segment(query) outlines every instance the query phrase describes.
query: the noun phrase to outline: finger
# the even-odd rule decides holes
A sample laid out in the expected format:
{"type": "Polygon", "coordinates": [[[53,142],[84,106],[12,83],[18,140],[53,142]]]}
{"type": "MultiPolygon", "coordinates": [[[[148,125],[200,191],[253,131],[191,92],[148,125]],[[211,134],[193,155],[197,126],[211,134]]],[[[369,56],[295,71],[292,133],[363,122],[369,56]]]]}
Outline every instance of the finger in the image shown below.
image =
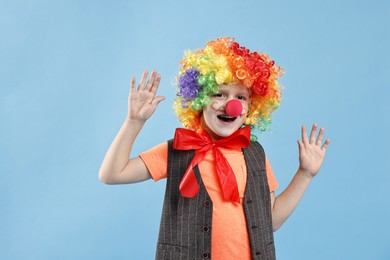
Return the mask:
{"type": "Polygon", "coordinates": [[[131,93],[135,92],[135,88],[136,82],[134,75],[131,80],[130,87],[130,91],[131,93]]]}
{"type": "Polygon", "coordinates": [[[156,106],[163,100],[165,100],[165,97],[163,96],[158,96],[154,98],[151,104],[155,106],[156,106]]]}
{"type": "Polygon", "coordinates": [[[302,151],[304,149],[304,145],[302,141],[300,140],[297,141],[298,145],[299,151],[302,151]]]}
{"type": "Polygon", "coordinates": [[[138,90],[143,90],[145,87],[145,83],[148,75],[148,71],[146,70],[145,70],[142,75],[140,83],[138,87],[138,90]]]}
{"type": "Polygon", "coordinates": [[[310,144],[314,144],[316,139],[317,124],[313,124],[310,135],[310,141],[309,139],[310,144]]]}
{"type": "Polygon", "coordinates": [[[155,80],[151,89],[149,90],[153,93],[156,94],[159,85],[161,80],[161,75],[159,74],[157,74],[155,80]]]}
{"type": "Polygon", "coordinates": [[[316,145],[320,146],[322,142],[322,140],[324,133],[324,128],[320,128],[319,134],[316,141],[316,145]]]}
{"type": "Polygon", "coordinates": [[[330,139],[329,138],[327,139],[326,140],[322,146],[321,148],[322,150],[326,150],[330,142],[330,139]]]}
{"type": "Polygon", "coordinates": [[[156,77],[156,73],[157,74],[155,70],[152,70],[151,74],[145,88],[145,90],[150,91],[154,83],[156,77]]]}
{"type": "Polygon", "coordinates": [[[303,143],[307,143],[308,141],[306,129],[306,127],[307,126],[303,125],[301,130],[302,136],[302,141],[303,143]]]}

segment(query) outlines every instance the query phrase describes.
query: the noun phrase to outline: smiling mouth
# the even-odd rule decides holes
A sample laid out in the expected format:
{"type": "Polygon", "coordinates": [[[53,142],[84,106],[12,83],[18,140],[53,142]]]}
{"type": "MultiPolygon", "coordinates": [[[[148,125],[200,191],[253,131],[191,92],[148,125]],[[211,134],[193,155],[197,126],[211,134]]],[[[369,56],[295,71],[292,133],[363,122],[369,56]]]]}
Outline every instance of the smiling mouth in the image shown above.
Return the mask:
{"type": "Polygon", "coordinates": [[[218,115],[217,117],[218,119],[223,121],[226,122],[232,122],[238,117],[231,117],[227,115],[218,115]]]}

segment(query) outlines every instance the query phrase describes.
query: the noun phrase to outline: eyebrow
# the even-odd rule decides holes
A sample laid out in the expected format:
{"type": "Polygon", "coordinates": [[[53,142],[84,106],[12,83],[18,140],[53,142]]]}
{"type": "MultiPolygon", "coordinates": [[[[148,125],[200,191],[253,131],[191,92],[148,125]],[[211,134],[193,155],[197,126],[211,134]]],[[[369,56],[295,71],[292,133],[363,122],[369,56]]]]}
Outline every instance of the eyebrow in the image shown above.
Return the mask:
{"type": "Polygon", "coordinates": [[[237,94],[238,95],[250,96],[250,93],[243,91],[238,91],[237,94]]]}
{"type": "MultiPolygon", "coordinates": [[[[246,89],[241,89],[237,91],[238,92],[234,94],[239,95],[249,96],[248,97],[251,95],[249,88],[247,93],[247,91],[244,90],[246,89]]],[[[218,89],[218,93],[225,92],[229,92],[229,87],[227,86],[221,87],[221,85],[218,89]]]]}

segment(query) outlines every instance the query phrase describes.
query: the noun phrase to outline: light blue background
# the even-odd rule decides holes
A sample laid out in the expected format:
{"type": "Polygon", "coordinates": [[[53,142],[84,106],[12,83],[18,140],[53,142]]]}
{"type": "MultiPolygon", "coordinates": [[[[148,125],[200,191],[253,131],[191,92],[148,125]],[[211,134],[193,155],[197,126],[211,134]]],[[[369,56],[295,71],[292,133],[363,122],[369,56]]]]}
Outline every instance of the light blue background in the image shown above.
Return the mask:
{"type": "Polygon", "coordinates": [[[98,170],[107,149],[120,127],[126,115],[129,81],[132,75],[139,77],[144,69],[158,68],[163,78],[159,93],[167,97],[140,134],[134,149],[134,155],[170,138],[178,123],[171,107],[175,92],[173,80],[178,70],[177,64],[185,49],[203,48],[206,42],[220,36],[231,36],[250,49],[265,51],[287,71],[281,81],[284,86],[284,95],[281,107],[274,113],[272,131],[259,135],[280,184],[279,193],[287,186],[298,166],[296,141],[300,136],[300,125],[317,122],[326,128],[326,135],[331,141],[324,166],[309,188],[297,209],[280,230],[275,233],[278,259],[390,259],[390,216],[389,89],[390,1],[315,0],[295,1],[85,1],[1,1],[0,6],[0,232],[0,259],[153,259],[158,232],[165,181],[118,186],[107,186],[98,181],[98,170]]]}

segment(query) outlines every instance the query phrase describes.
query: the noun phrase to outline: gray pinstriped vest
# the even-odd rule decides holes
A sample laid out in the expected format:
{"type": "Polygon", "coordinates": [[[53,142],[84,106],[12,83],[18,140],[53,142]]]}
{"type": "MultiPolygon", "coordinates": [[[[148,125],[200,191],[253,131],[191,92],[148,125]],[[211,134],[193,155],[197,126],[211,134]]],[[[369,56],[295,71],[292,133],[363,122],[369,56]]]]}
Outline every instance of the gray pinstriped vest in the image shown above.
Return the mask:
{"type": "MultiPolygon", "coordinates": [[[[194,151],[187,151],[175,150],[172,146],[173,141],[171,139],[168,143],[168,173],[166,189],[156,255],[156,259],[161,260],[203,259],[211,258],[211,236],[212,210],[213,204],[208,194],[200,176],[199,170],[197,165],[194,169],[200,188],[198,194],[193,198],[186,198],[181,196],[179,192],[179,184],[184,174],[194,155],[194,151]]],[[[258,142],[251,142],[251,145],[243,150],[247,168],[247,181],[244,199],[244,208],[251,247],[252,259],[271,260],[275,259],[275,253],[272,224],[270,194],[266,173],[265,156],[263,149],[258,142]]]]}

